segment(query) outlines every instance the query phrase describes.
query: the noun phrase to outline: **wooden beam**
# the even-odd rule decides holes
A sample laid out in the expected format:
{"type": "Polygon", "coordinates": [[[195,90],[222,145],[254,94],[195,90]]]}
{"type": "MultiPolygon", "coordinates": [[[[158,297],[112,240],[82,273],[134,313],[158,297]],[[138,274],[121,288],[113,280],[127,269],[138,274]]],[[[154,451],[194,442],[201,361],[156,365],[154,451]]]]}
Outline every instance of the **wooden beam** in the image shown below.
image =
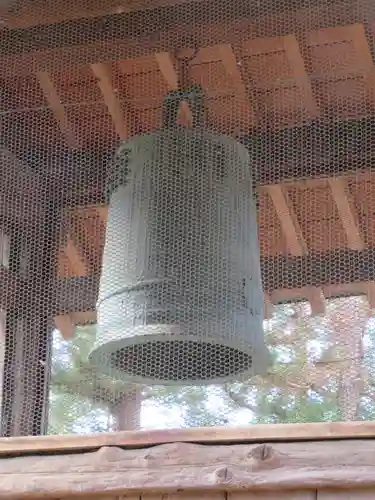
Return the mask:
{"type": "Polygon", "coordinates": [[[54,114],[55,118],[59,125],[61,131],[69,147],[73,149],[79,149],[79,145],[77,141],[66,113],[64,105],[62,103],[55,86],[48,72],[44,71],[37,71],[36,77],[43,91],[45,98],[54,114]]]}
{"type": "Polygon", "coordinates": [[[265,319],[269,319],[272,317],[273,311],[273,304],[270,296],[266,293],[264,293],[264,317],[265,319]]]}
{"type": "MultiPolygon", "coordinates": [[[[329,297],[365,293],[368,284],[375,281],[375,267],[373,263],[375,259],[375,248],[359,252],[347,249],[333,251],[321,253],[310,253],[302,257],[282,256],[261,258],[261,267],[263,287],[266,294],[270,296],[271,303],[275,303],[306,299],[313,304],[314,311],[323,311],[321,302],[323,294],[329,297]],[[318,297],[317,289],[322,291],[318,297]]],[[[100,273],[91,275],[60,279],[55,282],[54,291],[53,316],[78,311],[95,311],[99,287],[100,273]]],[[[19,286],[28,287],[22,282],[19,286]]]]}
{"type": "Polygon", "coordinates": [[[8,235],[6,234],[4,230],[0,229],[0,266],[3,266],[4,268],[9,269],[9,261],[10,243],[10,239],[8,235]]]}
{"type": "Polygon", "coordinates": [[[131,134],[130,133],[128,124],[118,95],[118,91],[113,87],[112,78],[112,73],[110,64],[100,63],[91,64],[91,69],[98,80],[98,84],[104,99],[104,101],[112,118],[113,123],[118,137],[122,140],[127,140],[131,134]]]}
{"type": "MultiPolygon", "coordinates": [[[[309,301],[312,316],[324,315],[326,310],[325,297],[325,292],[329,293],[330,287],[325,287],[323,292],[322,287],[317,287],[308,285],[306,286],[298,287],[291,289],[286,289],[286,288],[274,290],[271,295],[272,301],[275,304],[279,304],[287,302],[292,302],[309,301]]],[[[336,295],[339,296],[341,289],[341,285],[338,285],[337,290],[335,290],[336,295]]],[[[362,293],[360,286],[358,294],[362,293]]]]}
{"type": "Polygon", "coordinates": [[[74,274],[78,276],[85,276],[88,272],[88,268],[82,257],[78,251],[73,241],[72,237],[69,232],[66,236],[66,244],[64,248],[65,253],[70,261],[74,274]]]}
{"type": "Polygon", "coordinates": [[[353,250],[362,251],[365,247],[365,245],[361,234],[358,217],[356,212],[354,200],[349,190],[346,178],[338,176],[328,180],[332,196],[336,205],[339,216],[347,238],[348,247],[353,250]]]}
{"type": "MultiPolygon", "coordinates": [[[[311,187],[325,185],[327,177],[344,175],[354,181],[371,180],[375,162],[375,152],[372,141],[373,130],[375,129],[375,118],[370,118],[331,123],[316,121],[304,126],[291,129],[264,132],[260,131],[237,138],[248,148],[252,163],[258,167],[252,170],[253,180],[258,188],[274,184],[285,183],[304,186],[307,182],[311,187]],[[280,157],[280,149],[284,154],[280,157]]],[[[67,149],[60,152],[55,164],[56,175],[64,181],[64,191],[70,195],[66,205],[72,208],[86,204],[102,205],[106,197],[106,168],[113,156],[113,149],[99,153],[95,151],[73,152],[67,149]],[[67,162],[71,167],[66,170],[67,162]]],[[[0,212],[1,208],[1,184],[0,186],[0,212]]],[[[20,214],[13,206],[13,212],[20,214]]],[[[25,209],[25,216],[30,215],[25,209]]],[[[26,198],[25,204],[31,201],[26,198]]],[[[4,199],[9,201],[9,196],[4,199]]]]}
{"type": "Polygon", "coordinates": [[[57,328],[64,340],[70,340],[74,338],[76,329],[76,325],[74,323],[70,314],[65,314],[67,315],[59,315],[54,318],[56,330],[57,328]]]}
{"type": "Polygon", "coordinates": [[[108,215],[108,207],[105,205],[100,205],[96,207],[95,207],[97,212],[99,216],[101,221],[106,225],[107,225],[108,215]]]}
{"type": "MultiPolygon", "coordinates": [[[[167,84],[169,90],[179,90],[179,83],[178,74],[176,68],[176,63],[169,52],[162,52],[154,54],[160,70],[167,84]]],[[[188,127],[192,125],[192,114],[188,104],[186,101],[182,101],[180,105],[179,114],[179,119],[184,126],[188,127]]]]}
{"type": "Polygon", "coordinates": [[[276,500],[350,499],[371,500],[375,494],[375,468],[373,458],[374,440],[369,431],[375,432],[372,422],[343,423],[256,425],[240,428],[205,428],[173,430],[124,431],[91,436],[50,436],[36,440],[11,439],[0,443],[16,456],[1,459],[0,480],[0,496],[10,500],[21,500],[37,498],[36,487],[40,498],[89,498],[95,492],[98,498],[116,498],[120,494],[129,500],[170,498],[176,500],[276,500]],[[324,442],[328,439],[336,438],[335,442],[324,442]],[[294,437],[303,441],[291,442],[294,437]],[[32,449],[36,454],[30,457],[32,449]],[[41,448],[45,452],[37,454],[41,448]]]}
{"type": "MultiPolygon", "coordinates": [[[[281,446],[287,442],[295,449],[298,442],[305,446],[312,444],[324,447],[324,453],[330,452],[335,453],[335,444],[353,447],[353,443],[358,443],[356,450],[360,450],[360,443],[364,444],[366,450],[366,455],[373,465],[375,422],[371,421],[352,422],[289,423],[285,424],[260,424],[238,427],[205,427],[185,429],[171,429],[135,431],[126,431],[80,435],[51,435],[31,438],[27,437],[0,438],[0,452],[1,460],[5,460],[22,455],[40,454],[46,465],[55,463],[59,453],[63,458],[65,453],[76,452],[75,457],[82,456],[82,452],[88,452],[101,453],[100,448],[106,447],[106,452],[116,451],[112,455],[113,460],[119,447],[123,450],[143,452],[143,460],[147,460],[144,456],[145,447],[152,447],[169,443],[173,446],[177,443],[191,443],[208,444],[203,448],[212,449],[215,453],[227,450],[231,454],[228,444],[246,446],[267,442],[279,442],[281,446]],[[316,443],[305,443],[310,440],[316,443]],[[49,453],[55,456],[50,456],[46,459],[49,453]]],[[[339,458],[344,459],[358,460],[358,454],[339,452],[339,458]]],[[[18,465],[14,467],[13,472],[25,469],[27,477],[33,478],[29,468],[18,465]]],[[[104,467],[113,473],[113,467],[110,460],[104,467]]],[[[91,460],[92,464],[104,464],[105,460],[91,460]]],[[[199,453],[194,455],[202,466],[199,453]]],[[[322,473],[324,478],[327,472],[324,467],[322,473]]],[[[65,458],[63,463],[66,465],[70,462],[65,458]]],[[[174,452],[168,459],[176,457],[174,452]]],[[[311,466],[311,453],[308,459],[311,466]]],[[[337,477],[333,476],[337,486],[337,477]]],[[[240,458],[243,462],[244,453],[240,458]]],[[[315,463],[321,463],[318,458],[315,463]]],[[[169,451],[172,447],[166,446],[169,451]]],[[[267,473],[271,472],[268,466],[267,473]]],[[[253,480],[255,475],[250,474],[253,480]]],[[[375,481],[373,474],[371,480],[375,481]]],[[[100,494],[100,489],[95,491],[100,494]]],[[[88,479],[92,479],[92,473],[88,479]]],[[[120,486],[116,494],[121,490],[120,486]]],[[[10,498],[4,494],[4,498],[10,498]]],[[[244,466],[248,468],[247,462],[244,466]]],[[[93,492],[91,488],[89,495],[93,492]]]]}
{"type": "MultiPolygon", "coordinates": [[[[308,254],[308,248],[300,227],[297,218],[291,205],[287,198],[287,194],[280,185],[275,186],[269,186],[264,189],[270,196],[274,205],[280,221],[283,233],[289,253],[293,256],[298,257],[302,257],[308,254]]],[[[325,302],[322,290],[318,287],[311,286],[306,288],[308,289],[307,298],[310,304],[312,315],[324,314],[325,310],[325,302]]]]}
{"type": "Polygon", "coordinates": [[[10,235],[12,242],[9,268],[16,277],[15,290],[15,298],[11,306],[7,311],[6,326],[6,340],[4,361],[3,400],[0,431],[3,436],[21,435],[28,436],[44,434],[46,430],[48,410],[47,411],[50,373],[51,333],[53,325],[52,311],[54,300],[55,266],[56,251],[58,247],[59,219],[56,215],[61,211],[61,197],[56,183],[55,188],[46,186],[39,194],[43,210],[43,217],[38,223],[22,231],[16,226],[10,235]]]}
{"type": "Polygon", "coordinates": [[[267,2],[262,9],[263,15],[259,16],[256,6],[251,2],[239,3],[235,13],[231,4],[224,4],[218,0],[212,0],[208,2],[196,2],[139,12],[114,14],[106,18],[111,30],[102,30],[101,19],[85,19],[81,22],[54,24],[30,28],[23,31],[5,30],[0,34],[0,64],[2,68],[2,78],[11,78],[15,75],[28,75],[31,71],[36,72],[42,67],[48,72],[64,71],[73,64],[84,66],[102,61],[132,59],[138,55],[152,55],[156,52],[173,52],[176,47],[181,47],[181,19],[184,19],[184,36],[188,41],[193,36],[198,46],[224,44],[241,45],[244,40],[262,37],[282,36],[296,30],[301,33],[332,26],[364,23],[373,19],[375,15],[375,6],[367,0],[357,0],[354,4],[349,0],[331,3],[329,10],[315,1],[306,8],[286,11],[283,3],[267,2]],[[39,38],[44,40],[43,49],[36,43],[32,43],[39,38]]]}
{"type": "Polygon", "coordinates": [[[233,48],[231,44],[220,44],[213,48],[216,49],[219,58],[222,62],[226,72],[227,77],[229,78],[234,86],[236,98],[240,100],[242,105],[242,112],[244,115],[248,115],[247,119],[251,119],[255,124],[257,121],[247,88],[243,81],[240,69],[233,48]]]}
{"type": "Polygon", "coordinates": [[[309,76],[306,70],[305,65],[299,46],[297,39],[295,35],[288,35],[283,37],[282,38],[283,44],[288,62],[292,71],[296,86],[301,90],[306,108],[311,118],[315,118],[319,113],[317,104],[315,100],[309,76]]]}
{"type": "Polygon", "coordinates": [[[102,4],[97,2],[97,0],[85,0],[82,4],[78,4],[73,0],[57,0],[52,4],[47,4],[42,0],[33,1],[31,0],[26,0],[17,4],[17,8],[12,11],[4,13],[2,19],[7,27],[12,29],[19,28],[25,29],[31,26],[37,26],[45,24],[53,24],[75,20],[106,17],[113,15],[118,15],[124,12],[128,13],[134,11],[159,8],[170,5],[174,5],[182,3],[191,2],[191,0],[150,0],[137,0],[137,2],[128,4],[123,4],[117,0],[109,0],[102,4]]]}
{"type": "Polygon", "coordinates": [[[323,289],[320,287],[309,286],[307,289],[307,297],[310,305],[311,311],[312,316],[324,315],[326,311],[326,305],[324,293],[323,289]]]}
{"type": "Polygon", "coordinates": [[[41,205],[40,194],[43,185],[45,185],[46,180],[26,163],[18,158],[10,151],[0,147],[1,180],[0,185],[0,223],[2,228],[6,230],[15,224],[19,227],[23,227],[37,223],[39,219],[43,216],[43,210],[41,205]]]}
{"type": "MultiPolygon", "coordinates": [[[[349,248],[353,250],[360,251],[365,250],[365,244],[361,232],[358,214],[357,213],[354,200],[349,190],[348,183],[344,177],[335,177],[328,180],[331,190],[332,196],[335,202],[342,225],[345,231],[349,248]]],[[[371,309],[375,309],[375,283],[371,281],[366,286],[366,293],[369,305],[371,309]]]]}
{"type": "Polygon", "coordinates": [[[352,37],[352,41],[357,53],[357,59],[362,69],[365,86],[368,96],[373,108],[375,107],[375,68],[373,60],[368,41],[366,36],[365,27],[363,24],[354,24],[348,28],[352,37]]]}

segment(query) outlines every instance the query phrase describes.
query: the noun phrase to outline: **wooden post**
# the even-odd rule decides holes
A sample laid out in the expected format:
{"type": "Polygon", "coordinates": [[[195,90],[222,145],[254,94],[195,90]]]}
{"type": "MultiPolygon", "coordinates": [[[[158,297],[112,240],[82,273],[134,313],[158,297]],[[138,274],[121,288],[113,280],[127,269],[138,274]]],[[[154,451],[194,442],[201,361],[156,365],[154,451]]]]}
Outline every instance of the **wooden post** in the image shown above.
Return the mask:
{"type": "Polygon", "coordinates": [[[16,436],[37,435],[46,433],[49,384],[51,340],[51,335],[54,323],[51,313],[51,295],[55,274],[56,243],[61,210],[59,200],[54,197],[50,186],[46,185],[42,192],[34,199],[34,207],[43,215],[30,226],[15,227],[11,236],[9,267],[22,283],[11,309],[7,311],[5,333],[5,347],[3,385],[3,399],[1,419],[1,436],[16,436]]]}

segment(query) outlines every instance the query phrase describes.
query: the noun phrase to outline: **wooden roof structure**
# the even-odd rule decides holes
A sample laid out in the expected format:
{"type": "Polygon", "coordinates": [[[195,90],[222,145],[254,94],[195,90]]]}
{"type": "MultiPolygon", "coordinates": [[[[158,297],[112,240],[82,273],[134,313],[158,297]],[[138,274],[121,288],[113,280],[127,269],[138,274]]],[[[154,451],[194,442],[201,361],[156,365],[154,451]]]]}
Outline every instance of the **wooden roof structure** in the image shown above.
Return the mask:
{"type": "MultiPolygon", "coordinates": [[[[207,93],[209,126],[220,132],[234,136],[247,145],[254,160],[254,176],[258,192],[258,215],[262,268],[267,314],[271,314],[272,304],[294,300],[309,300],[313,314],[324,313],[325,298],[346,294],[366,294],[371,307],[375,307],[375,226],[375,183],[373,174],[374,150],[371,137],[375,123],[375,69],[373,55],[375,5],[365,0],[326,3],[281,2],[278,8],[267,1],[259,11],[252,5],[222,5],[218,0],[202,1],[105,2],[89,0],[81,3],[57,1],[52,8],[41,1],[27,1],[14,13],[4,14],[0,42],[3,131],[11,154],[21,158],[15,174],[28,192],[37,190],[46,172],[58,180],[64,193],[61,207],[64,214],[53,303],[56,323],[69,338],[74,323],[95,320],[95,305],[107,217],[104,193],[106,166],[117,142],[160,127],[162,101],[167,92],[177,88],[179,73],[178,57],[193,54],[193,47],[198,49],[189,69],[189,79],[200,84],[207,93]],[[26,164],[35,166],[41,151],[54,157],[47,170],[37,167],[32,171],[22,163],[27,149],[26,164]]],[[[21,284],[3,268],[3,278],[8,281],[8,292],[0,297],[1,305],[7,306],[21,284]]],[[[189,125],[189,108],[181,108],[180,122],[189,125]]],[[[0,213],[12,214],[12,206],[3,198],[0,213]]],[[[25,198],[25,218],[37,216],[35,208],[29,212],[25,198]]]]}

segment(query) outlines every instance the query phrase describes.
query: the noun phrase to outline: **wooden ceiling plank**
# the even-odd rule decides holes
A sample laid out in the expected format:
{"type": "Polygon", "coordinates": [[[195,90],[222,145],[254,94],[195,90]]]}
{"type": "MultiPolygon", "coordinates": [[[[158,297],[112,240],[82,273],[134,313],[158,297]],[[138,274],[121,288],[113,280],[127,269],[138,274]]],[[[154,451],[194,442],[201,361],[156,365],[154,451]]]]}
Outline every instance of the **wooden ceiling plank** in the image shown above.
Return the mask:
{"type": "Polygon", "coordinates": [[[301,89],[305,101],[306,107],[311,117],[316,117],[319,113],[318,107],[314,96],[309,76],[306,70],[304,61],[300,50],[298,41],[295,35],[289,35],[282,37],[282,39],[286,56],[297,85],[301,89]]]}
{"type": "Polygon", "coordinates": [[[130,135],[128,123],[126,116],[124,114],[121,103],[116,91],[113,86],[112,77],[112,72],[110,64],[104,63],[91,64],[91,69],[98,81],[98,85],[102,94],[103,98],[113,122],[117,134],[121,140],[127,140],[130,135]]]}
{"type": "Polygon", "coordinates": [[[341,177],[335,177],[328,180],[332,196],[336,205],[339,216],[347,238],[348,247],[353,250],[362,251],[365,247],[365,245],[361,234],[357,212],[356,212],[354,200],[350,192],[345,178],[340,176],[341,177]]]}
{"type": "Polygon", "coordinates": [[[308,253],[308,248],[295,214],[287,200],[287,196],[281,185],[272,185],[264,188],[270,197],[276,209],[285,239],[287,247],[291,255],[301,257],[308,253]]]}
{"type": "Polygon", "coordinates": [[[247,90],[242,78],[241,72],[233,49],[231,44],[223,44],[217,46],[217,50],[219,57],[223,64],[227,75],[236,85],[238,95],[248,100],[247,90]]]}
{"type": "MultiPolygon", "coordinates": [[[[167,84],[169,90],[173,91],[179,89],[179,82],[178,75],[172,55],[168,52],[160,52],[155,54],[155,57],[159,68],[167,84]]],[[[192,114],[188,104],[186,101],[182,101],[180,105],[179,114],[179,118],[182,124],[187,127],[191,126],[192,122],[192,114]]]]}
{"type": "Polygon", "coordinates": [[[373,107],[375,106],[375,68],[369,45],[367,39],[364,24],[356,24],[351,26],[350,25],[351,40],[356,50],[358,60],[363,68],[365,85],[368,96],[373,107]]]}
{"type": "Polygon", "coordinates": [[[46,100],[54,114],[55,118],[59,125],[61,131],[68,145],[72,149],[79,149],[79,144],[76,138],[66,113],[65,108],[61,101],[60,97],[54,84],[48,72],[44,71],[37,71],[36,77],[43,92],[46,100]]]}
{"type": "Polygon", "coordinates": [[[224,66],[227,75],[234,84],[235,85],[236,97],[240,99],[245,105],[248,103],[249,107],[246,111],[252,113],[251,119],[256,123],[255,111],[250,101],[250,97],[246,86],[243,80],[239,66],[237,60],[235,53],[231,44],[222,44],[216,46],[217,53],[224,66]]]}

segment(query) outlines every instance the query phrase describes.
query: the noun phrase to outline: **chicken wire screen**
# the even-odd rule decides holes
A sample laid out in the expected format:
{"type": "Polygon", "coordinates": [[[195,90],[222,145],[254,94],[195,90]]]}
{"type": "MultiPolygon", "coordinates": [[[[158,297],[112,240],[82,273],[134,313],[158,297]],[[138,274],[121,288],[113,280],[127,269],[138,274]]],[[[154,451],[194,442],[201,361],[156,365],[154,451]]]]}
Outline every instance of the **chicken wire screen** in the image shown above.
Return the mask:
{"type": "Polygon", "coordinates": [[[39,1],[2,5],[0,39],[1,87],[0,274],[1,435],[66,434],[128,429],[374,419],[375,413],[374,369],[375,325],[372,312],[375,305],[375,177],[372,172],[375,153],[375,77],[374,54],[375,7],[370,0],[342,1],[197,1],[105,2],[90,0],[81,4],[39,1]]]}

